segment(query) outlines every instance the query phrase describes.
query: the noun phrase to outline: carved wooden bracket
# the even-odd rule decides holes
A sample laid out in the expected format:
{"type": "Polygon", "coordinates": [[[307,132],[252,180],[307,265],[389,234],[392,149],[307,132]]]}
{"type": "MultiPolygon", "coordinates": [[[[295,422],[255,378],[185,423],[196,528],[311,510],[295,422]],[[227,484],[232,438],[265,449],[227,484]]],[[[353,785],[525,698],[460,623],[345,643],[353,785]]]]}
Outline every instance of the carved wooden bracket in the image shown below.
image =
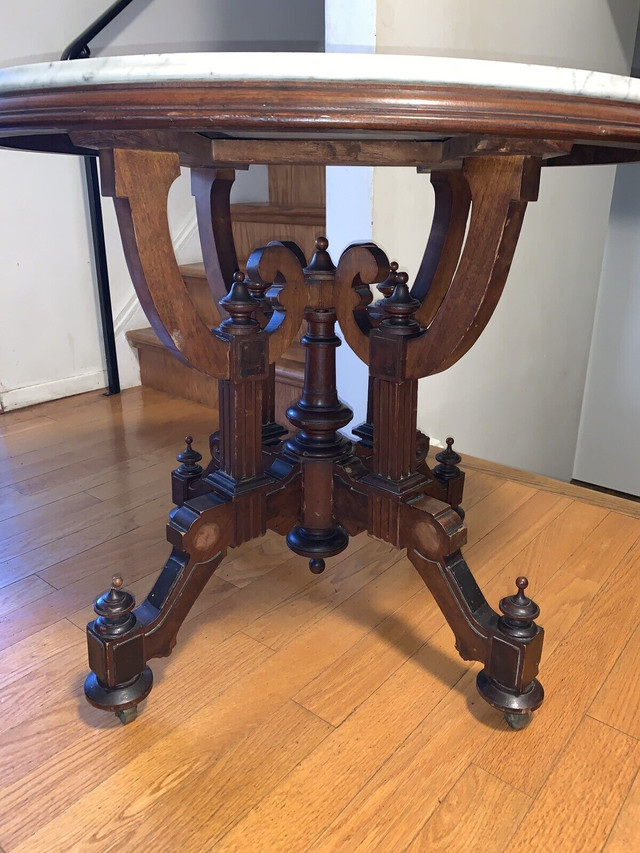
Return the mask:
{"type": "Polygon", "coordinates": [[[369,333],[374,326],[366,310],[373,299],[368,285],[386,280],[389,273],[389,261],[384,252],[373,243],[363,243],[350,246],[343,253],[336,268],[334,301],[338,322],[346,340],[361,360],[368,364],[369,360],[369,333]]]}
{"type": "Polygon", "coordinates": [[[157,335],[174,355],[204,373],[221,378],[229,377],[229,349],[227,344],[215,336],[198,314],[186,288],[174,254],[167,217],[167,201],[170,188],[180,173],[179,157],[175,153],[114,149],[100,151],[100,159],[103,193],[113,198],[128,267],[140,302],[157,335]]]}
{"type": "Polygon", "coordinates": [[[536,201],[541,162],[539,158],[516,156],[498,158],[473,157],[465,161],[462,174],[469,187],[472,204],[467,236],[460,255],[460,245],[462,212],[467,203],[464,192],[459,188],[449,221],[453,232],[450,240],[445,240],[433,280],[435,287],[432,298],[429,289],[419,313],[423,321],[433,317],[424,335],[409,341],[407,355],[407,378],[418,378],[443,371],[459,360],[476,341],[490,319],[502,293],[513,257],[528,200],[536,201]],[[454,267],[455,272],[438,306],[437,301],[445,287],[446,277],[454,267]]]}
{"type": "Polygon", "coordinates": [[[272,364],[287,350],[298,336],[307,301],[307,292],[302,264],[297,253],[283,243],[273,242],[267,246],[256,249],[250,256],[247,263],[247,274],[251,280],[267,285],[285,282],[278,295],[278,301],[282,310],[275,310],[265,329],[269,337],[269,360],[272,364]]]}
{"type": "Polygon", "coordinates": [[[235,179],[235,169],[191,168],[191,184],[192,194],[195,198],[198,228],[206,276],[220,322],[225,319],[219,307],[220,300],[227,294],[238,266],[230,214],[230,196],[232,185],[235,179]]]}
{"type": "Polygon", "coordinates": [[[450,285],[458,263],[464,240],[471,201],[471,193],[466,177],[459,171],[431,172],[431,180],[435,195],[435,205],[433,221],[423,258],[410,294],[422,303],[414,318],[426,329],[431,323],[450,285]]]}
{"type": "MultiPolygon", "coordinates": [[[[433,223],[421,265],[411,292],[420,302],[414,316],[424,331],[407,342],[405,379],[415,379],[443,371],[460,359],[476,341],[490,319],[502,293],[514,253],[527,204],[537,198],[541,158],[528,156],[476,157],[466,158],[462,171],[435,172],[432,176],[436,200],[433,223]]],[[[367,284],[382,280],[388,272],[388,263],[383,252],[372,244],[363,244],[346,250],[337,266],[335,302],[339,323],[350,346],[365,363],[369,363],[369,335],[376,322],[367,310],[372,298],[367,284]]]]}

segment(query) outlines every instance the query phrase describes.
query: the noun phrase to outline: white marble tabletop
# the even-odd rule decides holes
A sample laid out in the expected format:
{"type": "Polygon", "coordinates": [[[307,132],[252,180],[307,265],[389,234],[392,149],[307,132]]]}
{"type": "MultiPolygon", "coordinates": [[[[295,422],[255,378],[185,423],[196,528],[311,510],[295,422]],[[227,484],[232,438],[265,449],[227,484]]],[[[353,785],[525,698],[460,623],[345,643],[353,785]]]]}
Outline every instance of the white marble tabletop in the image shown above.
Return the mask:
{"type": "Polygon", "coordinates": [[[426,56],[320,53],[178,53],[96,58],[34,64],[0,69],[0,96],[21,91],[110,84],[189,83],[263,81],[332,82],[345,81],[498,88],[517,91],[600,98],[629,102],[640,102],[640,79],[599,72],[550,66],[426,56]]]}

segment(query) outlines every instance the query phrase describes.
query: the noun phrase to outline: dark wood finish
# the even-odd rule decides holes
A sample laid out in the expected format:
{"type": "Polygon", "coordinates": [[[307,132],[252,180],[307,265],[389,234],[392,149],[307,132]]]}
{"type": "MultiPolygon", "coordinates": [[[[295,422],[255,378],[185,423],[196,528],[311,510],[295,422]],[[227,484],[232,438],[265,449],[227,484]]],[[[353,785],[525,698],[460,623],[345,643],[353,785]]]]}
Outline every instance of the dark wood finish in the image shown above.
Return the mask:
{"type": "Polygon", "coordinates": [[[0,95],[0,128],[10,145],[11,134],[30,136],[36,132],[119,131],[155,130],[169,119],[173,130],[241,132],[260,138],[271,132],[285,132],[313,139],[320,123],[323,133],[357,137],[372,133],[392,141],[432,134],[441,137],[464,135],[525,139],[627,144],[638,143],[638,104],[611,99],[506,90],[496,88],[367,81],[210,81],[206,83],[117,84],[11,92],[0,95]]]}
{"type": "MultiPolygon", "coordinates": [[[[230,217],[230,196],[232,185],[235,179],[235,170],[226,169],[196,168],[191,170],[191,179],[192,193],[195,198],[199,234],[205,272],[212,297],[212,305],[217,308],[231,286],[234,274],[238,268],[238,264],[230,217]]],[[[218,317],[216,324],[221,321],[218,317]]]]}
{"type": "MultiPolygon", "coordinates": [[[[193,537],[200,527],[222,529],[216,517],[224,517],[225,545],[238,545],[270,529],[286,535],[289,548],[308,558],[311,572],[322,572],[326,559],[344,550],[351,535],[363,530],[409,552],[410,559],[432,591],[455,634],[460,654],[485,663],[477,681],[479,692],[518,728],[542,702],[542,690],[535,678],[543,640],[531,604],[520,622],[515,611],[525,605],[506,602],[502,618],[488,607],[459,551],[466,539],[461,504],[464,479],[451,441],[432,472],[426,462],[429,440],[417,432],[417,379],[455,362],[470,347],[488,321],[502,291],[527,202],[534,198],[542,158],[510,154],[469,156],[459,171],[435,173],[436,211],[423,262],[410,293],[407,276],[372,243],[351,246],[342,254],[336,270],[323,237],[316,240],[316,251],[308,265],[296,244],[272,243],[251,253],[246,274],[236,270],[228,295],[223,278],[235,261],[228,199],[233,173],[207,168],[194,169],[193,185],[211,293],[230,316],[204,339],[193,321],[194,307],[183,284],[179,289],[172,265],[149,281],[156,268],[147,241],[167,238],[154,223],[166,223],[166,194],[178,166],[177,155],[128,149],[101,152],[105,164],[112,167],[123,239],[150,315],[163,330],[185,320],[195,330],[189,354],[219,379],[220,431],[212,436],[211,460],[203,472],[190,446],[181,455],[181,466],[174,472],[173,491],[179,514],[205,505],[207,521],[193,520],[193,537]],[[370,368],[370,414],[357,447],[339,433],[353,415],[338,398],[335,372],[336,318],[351,345],[370,368]],[[287,418],[296,430],[285,442],[275,418],[274,363],[295,340],[303,315],[307,323],[305,372],[301,398],[287,409],[287,418]],[[385,298],[372,305],[371,284],[379,282],[385,298]],[[135,186],[146,168],[151,177],[140,191],[135,186]],[[213,359],[207,341],[215,341],[213,359]],[[471,207],[467,238],[463,239],[471,207]]],[[[99,707],[117,711],[125,722],[152,687],[148,659],[171,648],[187,605],[174,611],[173,598],[152,593],[159,614],[145,624],[146,603],[137,609],[114,641],[95,621],[89,627],[91,674],[86,687],[89,700],[99,707]],[[152,625],[153,643],[146,643],[146,624],[152,625]]],[[[204,576],[187,581],[180,573],[184,602],[193,602],[204,576]]],[[[183,571],[193,563],[191,539],[173,559],[183,571]]],[[[221,543],[215,537],[207,563],[213,570],[221,558],[221,543]]]]}
{"type": "MultiPolygon", "coordinates": [[[[326,558],[343,550],[350,536],[364,530],[406,551],[452,628],[461,657],[482,662],[477,690],[519,729],[544,698],[537,676],[543,637],[536,604],[525,595],[526,579],[517,579],[518,592],[501,600],[499,613],[489,607],[461,553],[467,538],[461,506],[464,477],[450,439],[432,471],[426,460],[430,440],[416,431],[417,379],[451,367],[473,345],[489,320],[502,293],[527,204],[536,199],[541,165],[634,159],[640,142],[637,103],[457,86],[336,82],[211,82],[202,84],[84,86],[76,89],[14,92],[0,97],[0,135],[17,132],[11,143],[40,131],[42,145],[99,148],[104,191],[114,199],[127,260],[140,300],[163,344],[186,363],[219,382],[220,431],[211,437],[211,459],[203,466],[189,447],[174,474],[174,509],[166,531],[173,551],[148,598],[137,608],[118,580],[96,603],[97,618],[88,627],[91,674],[85,684],[88,700],[129,720],[152,686],[148,660],[170,652],[183,619],[228,548],[272,530],[286,536],[291,549],[309,558],[311,571],[320,572],[326,558]],[[229,203],[232,170],[252,162],[277,162],[286,177],[295,163],[317,172],[324,163],[405,163],[435,169],[436,210],[423,261],[410,292],[407,275],[371,242],[347,247],[334,268],[325,238],[317,238],[311,262],[294,242],[269,242],[250,253],[245,273],[237,270],[229,203]],[[199,313],[176,266],[166,220],[167,194],[182,162],[191,165],[205,265],[212,296],[230,317],[211,304],[199,313]],[[352,415],[336,394],[334,321],[370,372],[369,414],[354,444],[338,433],[352,415]],[[297,337],[303,317],[307,321],[305,373],[301,397],[287,411],[296,432],[284,441],[275,423],[274,364],[297,337]],[[370,286],[382,283],[383,300],[374,302],[370,286]],[[199,131],[227,137],[203,142],[199,131]],[[216,318],[213,331],[200,314],[216,318]]],[[[300,207],[313,210],[318,196],[310,182],[300,207]]]]}
{"type": "Polygon", "coordinates": [[[167,199],[170,187],[181,171],[177,154],[115,149],[102,151],[100,157],[103,193],[113,197],[121,235],[130,273],[142,306],[159,338],[174,355],[204,373],[220,377],[228,375],[228,351],[201,319],[189,297],[175,258],[167,218],[167,199]]]}

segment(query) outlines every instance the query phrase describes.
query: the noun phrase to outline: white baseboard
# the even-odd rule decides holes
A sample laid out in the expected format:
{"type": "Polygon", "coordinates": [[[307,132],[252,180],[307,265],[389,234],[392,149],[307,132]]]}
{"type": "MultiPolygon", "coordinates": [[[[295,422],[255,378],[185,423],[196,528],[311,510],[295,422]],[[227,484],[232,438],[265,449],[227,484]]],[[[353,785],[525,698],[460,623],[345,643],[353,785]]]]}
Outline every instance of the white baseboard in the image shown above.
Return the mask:
{"type": "Polygon", "coordinates": [[[28,386],[7,391],[0,393],[0,411],[8,411],[90,391],[106,387],[106,378],[105,371],[99,370],[88,373],[66,378],[28,386]]]}

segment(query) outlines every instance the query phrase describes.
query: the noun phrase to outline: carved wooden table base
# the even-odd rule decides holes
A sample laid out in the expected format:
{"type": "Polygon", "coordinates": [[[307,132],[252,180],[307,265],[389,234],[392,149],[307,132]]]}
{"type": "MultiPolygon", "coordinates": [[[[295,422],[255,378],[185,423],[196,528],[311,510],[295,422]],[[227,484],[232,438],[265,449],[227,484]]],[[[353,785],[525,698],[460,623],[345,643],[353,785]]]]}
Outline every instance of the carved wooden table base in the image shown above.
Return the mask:
{"type": "Polygon", "coordinates": [[[429,440],[416,430],[418,378],[445,370],[467,352],[487,324],[502,292],[527,203],[536,197],[541,158],[527,155],[472,156],[460,161],[461,167],[431,173],[437,199],[434,221],[419,273],[410,291],[407,277],[372,243],[350,246],[334,266],[322,237],[309,264],[295,244],[275,242],[252,253],[246,274],[238,272],[229,219],[229,193],[235,172],[228,168],[201,167],[191,170],[203,255],[214,301],[220,306],[220,324],[212,330],[200,319],[183,284],[172,249],[166,215],[167,194],[180,166],[178,153],[109,147],[100,152],[104,192],[113,196],[128,263],[140,300],[158,335],[177,357],[219,380],[220,430],[211,437],[211,459],[204,469],[189,439],[173,477],[173,509],[166,532],[172,551],[151,592],[138,608],[119,577],[95,603],[97,618],[87,626],[91,673],[84,687],[89,702],[128,721],[152,688],[149,659],[170,654],[185,616],[229,549],[273,529],[318,572],[362,530],[406,551],[452,627],[461,657],[483,663],[477,682],[479,693],[520,728],[543,700],[543,690],[536,678],[544,633],[535,623],[539,609],[525,594],[527,579],[517,579],[518,592],[500,601],[501,616],[489,607],[461,553],[467,537],[461,506],[464,477],[450,439],[434,471],[425,463],[429,440]],[[336,320],[350,345],[370,369],[368,420],[354,431],[360,440],[352,443],[338,431],[351,421],[352,411],[337,398],[335,365],[336,320]],[[306,362],[303,396],[286,413],[296,432],[283,442],[284,428],[274,423],[274,363],[296,337],[304,317],[306,362]],[[373,303],[370,285],[377,282],[384,298],[373,303]]]}

